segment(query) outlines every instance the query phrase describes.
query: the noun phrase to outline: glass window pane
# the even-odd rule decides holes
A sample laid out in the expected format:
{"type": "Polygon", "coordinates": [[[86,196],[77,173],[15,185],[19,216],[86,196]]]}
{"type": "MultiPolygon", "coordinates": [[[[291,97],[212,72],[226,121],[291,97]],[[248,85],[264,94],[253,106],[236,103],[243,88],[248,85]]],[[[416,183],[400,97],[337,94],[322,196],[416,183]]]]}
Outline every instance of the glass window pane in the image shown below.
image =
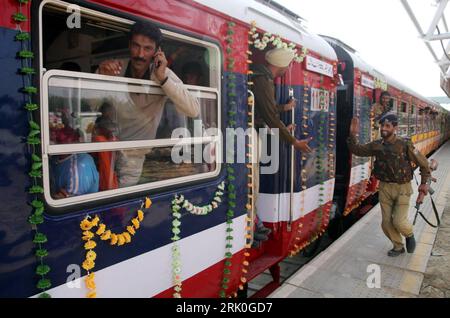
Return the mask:
{"type": "Polygon", "coordinates": [[[202,133],[196,126],[205,129],[211,127],[218,127],[218,114],[217,95],[213,92],[197,90],[188,90],[198,103],[187,102],[182,105],[175,105],[164,93],[161,88],[155,86],[108,81],[102,81],[94,79],[77,78],[62,76],[52,76],[49,81],[48,100],[50,139],[51,144],[89,143],[91,142],[149,140],[159,138],[169,138],[175,128],[186,128],[191,136],[202,133]],[[189,117],[199,104],[201,113],[196,117],[189,117]]]}
{"type": "MultiPolygon", "coordinates": [[[[130,27],[133,22],[116,17],[103,14],[99,16],[80,8],[81,19],[79,27],[67,28],[67,10],[65,5],[61,3],[46,3],[42,9],[43,60],[44,66],[47,70],[56,69],[90,73],[95,73],[100,63],[108,59],[130,59],[129,38],[130,27]]],[[[175,33],[162,30],[164,38],[162,49],[168,60],[168,67],[172,70],[187,84],[194,85],[219,87],[216,79],[218,70],[213,65],[217,59],[217,52],[203,43],[196,43],[195,39],[189,40],[183,39],[175,33]]]]}
{"type": "Polygon", "coordinates": [[[213,143],[192,145],[182,147],[168,147],[89,153],[81,153],[69,155],[60,155],[50,156],[49,164],[50,180],[50,191],[53,198],[57,199],[128,187],[155,182],[169,180],[216,171],[216,151],[217,143],[213,143]]]}

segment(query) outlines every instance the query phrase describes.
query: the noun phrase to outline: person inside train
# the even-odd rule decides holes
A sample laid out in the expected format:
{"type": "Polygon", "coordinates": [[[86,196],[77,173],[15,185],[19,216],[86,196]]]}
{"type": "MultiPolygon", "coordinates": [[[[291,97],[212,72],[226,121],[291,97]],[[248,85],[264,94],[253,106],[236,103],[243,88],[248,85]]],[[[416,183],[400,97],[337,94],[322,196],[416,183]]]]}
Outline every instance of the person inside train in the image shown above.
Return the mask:
{"type": "Polygon", "coordinates": [[[202,67],[199,63],[195,61],[191,61],[183,65],[181,72],[181,77],[184,83],[190,85],[202,85],[203,78],[203,74],[202,67]]]}
{"type": "Polygon", "coordinates": [[[373,140],[379,139],[380,137],[380,127],[378,123],[381,118],[384,114],[388,113],[390,109],[390,103],[391,97],[389,92],[388,91],[384,91],[380,93],[379,102],[375,103],[372,105],[372,109],[374,120],[373,140]]]}
{"type": "MultiPolygon", "coordinates": [[[[176,107],[172,101],[168,99],[164,108],[159,125],[156,136],[159,138],[171,138],[172,131],[177,128],[187,127],[187,119],[185,115],[181,114],[177,111],[176,107]]],[[[203,75],[201,66],[198,62],[192,61],[193,62],[188,62],[183,65],[181,73],[181,78],[184,84],[191,85],[200,85],[203,75]]]]}
{"type": "MultiPolygon", "coordinates": [[[[294,124],[286,126],[280,119],[280,112],[291,111],[296,105],[296,99],[291,99],[287,104],[277,105],[275,98],[274,78],[283,77],[294,57],[294,53],[292,50],[283,48],[275,48],[266,52],[265,57],[265,62],[262,64],[255,64],[252,68],[253,73],[252,77],[255,102],[255,127],[257,132],[264,128],[277,129],[282,141],[291,145],[297,150],[307,153],[312,152],[308,144],[312,138],[301,140],[296,139],[291,133],[295,128],[294,124]]],[[[259,245],[258,241],[262,241],[267,240],[270,233],[270,229],[264,227],[262,220],[258,217],[258,212],[256,212],[257,216],[256,228],[254,238],[255,246],[259,245]]],[[[255,198],[259,191],[259,155],[260,149],[257,148],[258,155],[254,164],[254,170],[255,198]]]]}
{"type": "MultiPolygon", "coordinates": [[[[50,162],[51,193],[53,198],[58,199],[98,192],[99,188],[99,175],[93,159],[91,155],[86,153],[77,153],[75,154],[66,154],[51,157],[50,162]]],[[[80,139],[80,135],[77,129],[67,126],[60,129],[56,129],[51,136],[53,142],[57,144],[78,143],[80,139]]]]}
{"type": "MultiPolygon", "coordinates": [[[[168,62],[160,46],[163,38],[160,29],[148,22],[136,22],[130,31],[129,44],[130,59],[121,60],[107,60],[102,62],[96,72],[100,74],[152,80],[160,85],[166,95],[158,95],[129,93],[131,103],[125,107],[118,107],[117,111],[119,134],[119,139],[123,141],[128,140],[155,139],[160,120],[167,100],[170,99],[174,104],[178,112],[190,117],[197,117],[200,112],[199,100],[187,90],[180,79],[167,66],[168,62]]],[[[120,187],[132,186],[138,183],[142,173],[145,156],[150,150],[148,148],[123,151],[119,153],[116,166],[120,187]]]]}
{"type": "MultiPolygon", "coordinates": [[[[118,135],[115,111],[114,107],[109,102],[104,102],[101,106],[99,110],[102,114],[101,116],[96,119],[93,132],[92,141],[95,142],[103,142],[118,141],[117,135],[118,135]]],[[[114,189],[118,188],[118,182],[117,175],[115,171],[116,153],[115,151],[109,151],[105,152],[98,152],[93,154],[97,164],[99,175],[99,190],[102,191],[114,189]]]]}

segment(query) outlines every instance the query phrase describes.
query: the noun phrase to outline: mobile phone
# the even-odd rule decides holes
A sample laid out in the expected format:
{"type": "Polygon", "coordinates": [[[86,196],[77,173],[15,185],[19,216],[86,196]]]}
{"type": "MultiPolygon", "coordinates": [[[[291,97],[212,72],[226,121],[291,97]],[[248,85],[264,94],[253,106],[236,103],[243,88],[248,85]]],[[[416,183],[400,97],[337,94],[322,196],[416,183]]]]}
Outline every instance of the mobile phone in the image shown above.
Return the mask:
{"type": "MultiPolygon", "coordinates": [[[[154,68],[156,69],[160,67],[161,63],[162,62],[159,62],[155,63],[154,58],[153,56],[152,61],[153,65],[154,63],[154,68]]],[[[155,53],[161,51],[161,47],[159,46],[155,49],[155,53]]]]}

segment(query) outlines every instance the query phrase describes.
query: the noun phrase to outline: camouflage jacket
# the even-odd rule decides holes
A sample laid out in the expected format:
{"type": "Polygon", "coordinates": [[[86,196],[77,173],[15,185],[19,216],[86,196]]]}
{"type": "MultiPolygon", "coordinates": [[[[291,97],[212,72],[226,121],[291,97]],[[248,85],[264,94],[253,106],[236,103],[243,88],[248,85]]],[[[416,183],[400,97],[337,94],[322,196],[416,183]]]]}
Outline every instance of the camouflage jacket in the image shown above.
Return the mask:
{"type": "Polygon", "coordinates": [[[363,145],[359,144],[354,136],[350,136],[347,141],[350,151],[357,156],[376,156],[373,172],[376,178],[385,182],[406,183],[411,181],[413,177],[413,172],[412,163],[420,167],[421,177],[421,184],[426,183],[431,174],[429,167],[428,161],[425,156],[420,153],[414,146],[410,139],[396,137],[390,142],[385,142],[382,138],[363,145]]]}
{"type": "Polygon", "coordinates": [[[251,78],[254,84],[253,86],[253,90],[255,98],[255,129],[263,128],[265,123],[270,128],[279,128],[280,139],[292,145],[296,140],[291,134],[284,123],[280,119],[280,112],[275,100],[275,90],[272,73],[270,71],[265,65],[257,64],[252,67],[253,74],[251,78]]]}

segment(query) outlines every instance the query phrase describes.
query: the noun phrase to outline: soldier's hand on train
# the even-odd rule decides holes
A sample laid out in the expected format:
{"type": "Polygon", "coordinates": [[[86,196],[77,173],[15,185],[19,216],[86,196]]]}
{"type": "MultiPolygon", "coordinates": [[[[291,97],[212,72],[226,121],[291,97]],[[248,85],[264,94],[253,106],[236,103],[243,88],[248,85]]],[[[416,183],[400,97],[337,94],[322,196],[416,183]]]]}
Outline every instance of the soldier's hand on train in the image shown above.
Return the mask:
{"type": "Polygon", "coordinates": [[[156,79],[160,82],[164,81],[166,77],[166,69],[168,62],[163,51],[160,48],[154,55],[154,73],[156,77],[156,79]]]}
{"type": "Polygon", "coordinates": [[[350,128],[350,135],[351,135],[355,136],[358,132],[359,128],[359,119],[355,117],[353,117],[351,121],[350,128]]]}
{"type": "Polygon", "coordinates": [[[283,105],[282,110],[283,111],[291,111],[294,107],[295,109],[296,103],[297,100],[295,98],[291,98],[287,104],[283,105]]]}
{"type": "Polygon", "coordinates": [[[122,65],[121,61],[115,60],[107,60],[102,62],[99,66],[99,74],[106,75],[116,76],[120,75],[123,66],[122,65]]]}
{"type": "Polygon", "coordinates": [[[292,133],[294,130],[295,132],[296,126],[296,124],[290,124],[285,127],[289,130],[288,131],[292,133]]]}
{"type": "Polygon", "coordinates": [[[309,147],[308,143],[312,140],[312,137],[309,137],[309,138],[301,140],[296,140],[294,144],[294,148],[301,151],[305,153],[309,153],[313,150],[309,147]]]}

